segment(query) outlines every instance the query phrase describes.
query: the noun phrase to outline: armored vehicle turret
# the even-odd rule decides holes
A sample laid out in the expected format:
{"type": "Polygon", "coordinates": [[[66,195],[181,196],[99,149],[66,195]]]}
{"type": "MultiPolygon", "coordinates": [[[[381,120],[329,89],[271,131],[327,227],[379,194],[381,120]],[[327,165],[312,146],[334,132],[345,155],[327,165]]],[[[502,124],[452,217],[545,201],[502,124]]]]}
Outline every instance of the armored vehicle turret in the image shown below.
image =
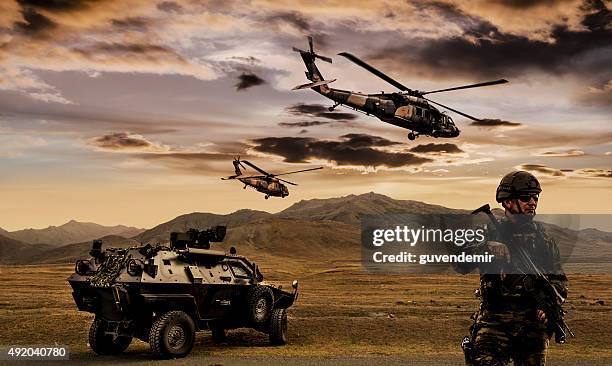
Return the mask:
{"type": "Polygon", "coordinates": [[[89,332],[89,344],[93,351],[99,354],[117,354],[123,352],[129,345],[134,337],[149,343],[153,353],[160,357],[184,357],[190,352],[194,344],[196,331],[210,330],[215,341],[223,341],[226,329],[246,327],[268,334],[271,344],[281,345],[286,343],[287,329],[287,310],[298,297],[298,282],[293,280],[291,293],[265,282],[263,276],[255,263],[236,253],[236,249],[232,247],[229,253],[211,249],[210,243],[223,241],[226,229],[223,225],[202,231],[191,229],[184,233],[172,232],[170,238],[170,247],[145,245],[128,248],[108,248],[102,250],[102,241],[94,241],[90,252],[91,258],[78,260],[75,265],[75,273],[68,278],[78,310],[94,313],[95,317],[89,332]]]}

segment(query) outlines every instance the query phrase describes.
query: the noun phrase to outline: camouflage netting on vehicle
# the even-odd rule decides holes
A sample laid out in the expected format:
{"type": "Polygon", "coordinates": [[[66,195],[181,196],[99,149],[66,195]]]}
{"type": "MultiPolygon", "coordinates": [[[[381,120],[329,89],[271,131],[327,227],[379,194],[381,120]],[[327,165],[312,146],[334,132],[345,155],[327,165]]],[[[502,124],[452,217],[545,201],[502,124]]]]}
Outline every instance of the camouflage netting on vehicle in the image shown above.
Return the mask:
{"type": "Polygon", "coordinates": [[[128,250],[124,252],[111,255],[107,258],[99,269],[90,281],[91,286],[96,287],[107,288],[111,287],[114,281],[120,273],[126,266],[131,257],[128,250]]]}

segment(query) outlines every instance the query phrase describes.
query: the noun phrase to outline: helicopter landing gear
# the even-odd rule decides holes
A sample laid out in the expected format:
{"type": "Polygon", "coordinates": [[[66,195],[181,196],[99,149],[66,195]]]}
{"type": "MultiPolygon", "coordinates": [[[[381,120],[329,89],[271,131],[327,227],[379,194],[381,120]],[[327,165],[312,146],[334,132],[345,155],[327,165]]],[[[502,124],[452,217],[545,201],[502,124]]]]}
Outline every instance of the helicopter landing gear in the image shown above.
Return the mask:
{"type": "Polygon", "coordinates": [[[247,185],[246,185],[242,188],[245,189],[247,188],[247,185]]]}
{"type": "Polygon", "coordinates": [[[269,195],[266,195],[265,198],[266,200],[269,199],[269,195]]]}
{"type": "Polygon", "coordinates": [[[412,132],[408,133],[408,136],[407,136],[409,140],[412,140],[410,141],[417,139],[415,138],[419,136],[417,135],[416,135],[412,132]]]}
{"type": "Polygon", "coordinates": [[[333,110],[341,104],[339,103],[335,103],[334,105],[328,108],[328,109],[330,112],[335,111],[333,110]]]}

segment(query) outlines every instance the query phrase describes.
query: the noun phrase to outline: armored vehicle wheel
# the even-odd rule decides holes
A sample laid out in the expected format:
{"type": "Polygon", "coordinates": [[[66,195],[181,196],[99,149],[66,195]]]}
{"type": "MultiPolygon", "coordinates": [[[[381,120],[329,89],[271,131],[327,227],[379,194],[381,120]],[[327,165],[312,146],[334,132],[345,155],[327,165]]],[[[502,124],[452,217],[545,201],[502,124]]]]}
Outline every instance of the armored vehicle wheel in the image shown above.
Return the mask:
{"type": "Polygon", "coordinates": [[[226,341],[227,340],[226,335],[225,329],[223,327],[219,326],[213,326],[211,330],[212,330],[212,338],[214,343],[222,343],[226,341]]]}
{"type": "Polygon", "coordinates": [[[195,341],[195,325],[193,319],[186,313],[182,311],[169,311],[156,319],[151,328],[149,336],[149,341],[152,352],[158,356],[167,358],[174,357],[178,358],[186,356],[191,350],[195,341]]]}
{"type": "Polygon", "coordinates": [[[282,345],[286,344],[287,322],[287,314],[286,309],[277,308],[273,310],[270,320],[269,331],[269,335],[270,343],[274,345],[282,345]]]}
{"type": "Polygon", "coordinates": [[[257,326],[265,325],[269,318],[272,311],[273,299],[273,294],[269,287],[258,285],[256,285],[250,289],[248,295],[248,309],[249,319],[257,326]]]}
{"type": "Polygon", "coordinates": [[[132,337],[121,336],[117,337],[105,334],[108,324],[104,319],[95,318],[91,326],[89,332],[89,345],[94,352],[100,355],[113,355],[118,354],[126,350],[132,341],[132,337]]]}

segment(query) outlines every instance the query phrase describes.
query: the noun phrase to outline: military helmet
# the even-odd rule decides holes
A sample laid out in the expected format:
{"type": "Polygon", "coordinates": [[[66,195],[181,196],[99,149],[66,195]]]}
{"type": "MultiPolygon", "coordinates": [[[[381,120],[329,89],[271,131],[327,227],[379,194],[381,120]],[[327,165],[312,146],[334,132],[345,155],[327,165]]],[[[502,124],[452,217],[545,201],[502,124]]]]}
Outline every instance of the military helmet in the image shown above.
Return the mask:
{"type": "Polygon", "coordinates": [[[501,203],[504,200],[514,198],[523,193],[540,193],[542,190],[539,182],[534,175],[526,171],[514,171],[505,175],[502,179],[497,189],[496,196],[496,201],[501,203]]]}

